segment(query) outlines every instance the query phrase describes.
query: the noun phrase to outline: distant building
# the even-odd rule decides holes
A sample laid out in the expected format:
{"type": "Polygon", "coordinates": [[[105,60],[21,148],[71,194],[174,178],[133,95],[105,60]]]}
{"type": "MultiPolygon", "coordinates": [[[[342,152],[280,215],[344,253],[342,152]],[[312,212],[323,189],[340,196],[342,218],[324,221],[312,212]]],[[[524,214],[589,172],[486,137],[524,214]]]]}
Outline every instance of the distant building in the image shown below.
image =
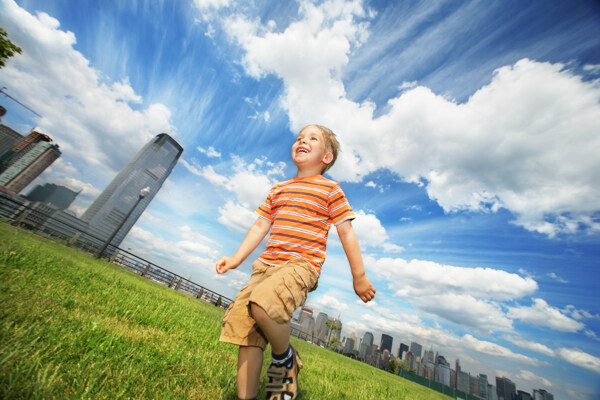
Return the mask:
{"type": "Polygon", "coordinates": [[[302,307],[301,307],[299,316],[298,320],[301,325],[303,321],[307,316],[312,316],[313,314],[313,310],[310,308],[304,306],[302,307]]]}
{"type": "Polygon", "coordinates": [[[470,394],[470,375],[466,372],[462,371],[458,371],[457,374],[457,385],[456,389],[463,392],[467,394],[470,394]]]}
{"type": "Polygon", "coordinates": [[[519,400],[532,400],[532,398],[531,394],[528,393],[520,390],[518,390],[516,399],[519,400]]]}
{"type": "Polygon", "coordinates": [[[370,332],[365,332],[364,336],[363,337],[359,351],[359,358],[363,360],[365,360],[368,355],[370,355],[374,338],[372,333],[370,332]]]}
{"type": "Polygon", "coordinates": [[[436,377],[435,381],[444,385],[449,386],[450,386],[451,372],[451,368],[447,365],[441,364],[437,364],[436,369],[436,377]]]}
{"type": "Polygon", "coordinates": [[[496,389],[498,397],[498,400],[512,400],[514,395],[516,398],[516,387],[514,383],[510,379],[503,377],[496,377],[496,389]]]}
{"type": "Polygon", "coordinates": [[[353,338],[346,338],[346,341],[343,352],[345,354],[352,354],[354,350],[355,344],[355,339],[353,338]]]}
{"type": "Polygon", "coordinates": [[[0,158],[3,154],[3,153],[9,150],[20,141],[24,136],[5,125],[0,124],[0,158]]]}
{"type": "Polygon", "coordinates": [[[405,359],[404,358],[404,354],[408,352],[409,348],[408,345],[405,344],[401,342],[398,351],[398,358],[401,360],[405,359]]]}
{"type": "Polygon", "coordinates": [[[480,374],[478,378],[479,380],[479,396],[485,399],[489,398],[488,397],[488,386],[487,375],[483,374],[480,374]]]}
{"type": "Polygon", "coordinates": [[[487,400],[498,400],[498,398],[496,388],[494,385],[488,383],[488,387],[487,391],[488,395],[487,400]]]}
{"type": "Polygon", "coordinates": [[[49,183],[42,185],[38,185],[27,194],[25,198],[33,202],[39,202],[52,204],[60,210],[67,209],[81,191],[76,192],[64,186],[49,183]]]}
{"type": "Polygon", "coordinates": [[[416,342],[411,342],[410,349],[410,351],[415,359],[416,360],[417,358],[421,358],[422,352],[422,345],[416,342]]]}
{"type": "Polygon", "coordinates": [[[309,339],[312,343],[313,339],[313,335],[315,324],[315,320],[313,316],[311,315],[306,315],[301,323],[302,331],[309,335],[308,336],[309,339]]]}
{"type": "Polygon", "coordinates": [[[109,245],[115,247],[119,245],[158,192],[176,164],[183,151],[182,147],[168,135],[163,133],[156,136],[139,151],[133,158],[118,174],[80,218],[89,225],[90,234],[102,240],[98,247],[111,237],[115,230],[119,229],[109,245]],[[146,187],[150,189],[149,195],[145,197],[138,203],[140,190],[146,187]],[[135,205],[134,211],[130,213],[135,205]]]}
{"type": "Polygon", "coordinates": [[[49,136],[34,130],[28,136],[24,137],[14,144],[11,149],[4,152],[0,158],[0,185],[17,194],[25,188],[61,155],[58,145],[54,143],[49,136]]]}
{"type": "Polygon", "coordinates": [[[543,389],[535,389],[537,390],[533,390],[533,396],[534,400],[554,400],[554,396],[550,393],[543,389]]]}
{"type": "Polygon", "coordinates": [[[380,348],[381,353],[382,351],[383,353],[386,349],[391,355],[391,350],[393,341],[393,337],[389,335],[385,334],[382,333],[379,349],[380,348]]]}
{"type": "Polygon", "coordinates": [[[320,312],[318,315],[316,320],[313,334],[315,343],[320,344],[326,344],[329,330],[329,327],[327,326],[328,316],[326,313],[320,312]]]}

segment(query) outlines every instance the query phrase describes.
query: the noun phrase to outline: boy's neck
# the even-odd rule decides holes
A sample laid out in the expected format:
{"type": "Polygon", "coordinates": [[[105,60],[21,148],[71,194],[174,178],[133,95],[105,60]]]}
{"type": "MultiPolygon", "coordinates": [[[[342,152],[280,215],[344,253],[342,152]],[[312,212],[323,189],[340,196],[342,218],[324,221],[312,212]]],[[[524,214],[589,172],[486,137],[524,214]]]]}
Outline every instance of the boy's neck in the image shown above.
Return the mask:
{"type": "Polygon", "coordinates": [[[298,168],[296,176],[296,178],[302,178],[314,176],[319,175],[321,175],[323,171],[320,169],[302,169],[298,168]]]}

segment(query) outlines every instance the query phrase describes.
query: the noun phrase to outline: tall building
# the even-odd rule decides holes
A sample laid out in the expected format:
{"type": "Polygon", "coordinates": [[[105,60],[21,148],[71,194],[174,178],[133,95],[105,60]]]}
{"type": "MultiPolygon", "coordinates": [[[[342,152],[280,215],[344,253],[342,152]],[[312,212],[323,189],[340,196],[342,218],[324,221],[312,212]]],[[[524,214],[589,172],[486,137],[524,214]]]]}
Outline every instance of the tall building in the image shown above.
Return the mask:
{"type": "Polygon", "coordinates": [[[14,144],[11,149],[4,152],[0,158],[0,185],[17,194],[32,182],[36,178],[61,155],[58,145],[54,143],[50,137],[34,130],[28,136],[24,137],[14,144]]]}
{"type": "Polygon", "coordinates": [[[470,394],[470,376],[467,372],[461,371],[457,371],[457,378],[456,389],[461,391],[465,393],[466,394],[470,394]]]}
{"type": "Polygon", "coordinates": [[[537,389],[533,390],[533,396],[534,400],[554,400],[554,396],[550,393],[543,389],[537,389]]]}
{"type": "Polygon", "coordinates": [[[503,377],[496,377],[496,389],[499,400],[513,400],[513,397],[516,397],[516,387],[514,383],[510,379],[503,377]]]}
{"type": "Polygon", "coordinates": [[[328,320],[328,316],[326,313],[320,312],[317,317],[315,324],[314,330],[314,334],[315,342],[319,344],[323,343],[324,344],[327,340],[329,329],[326,323],[328,320]]]}
{"type": "Polygon", "coordinates": [[[315,320],[313,316],[311,315],[307,315],[302,319],[301,328],[302,326],[302,331],[307,334],[311,339],[311,343],[313,337],[312,335],[314,331],[315,324],[315,320]]]}
{"type": "Polygon", "coordinates": [[[393,337],[389,335],[385,334],[382,333],[379,349],[380,348],[381,353],[382,351],[383,353],[386,349],[391,355],[391,350],[393,341],[393,337]]]}
{"type": "Polygon", "coordinates": [[[487,375],[483,374],[479,374],[479,396],[485,399],[489,398],[488,397],[488,386],[487,375]]]}
{"type": "Polygon", "coordinates": [[[403,358],[403,356],[409,349],[408,345],[405,344],[401,342],[398,351],[398,357],[401,361],[403,358]]]}
{"type": "Polygon", "coordinates": [[[528,394],[530,393],[519,390],[518,389],[516,399],[519,400],[532,400],[531,394],[528,394]]]}
{"type": "Polygon", "coordinates": [[[64,186],[49,183],[42,185],[38,185],[24,197],[30,201],[35,202],[49,203],[55,206],[60,210],[67,209],[81,191],[76,192],[64,186]]]}
{"type": "Polygon", "coordinates": [[[422,352],[422,345],[416,342],[411,342],[410,349],[410,350],[412,354],[415,359],[420,358],[421,358],[422,352]]]}
{"type": "Polygon", "coordinates": [[[173,138],[163,133],[158,135],[145,145],[119,173],[108,186],[84,213],[81,219],[89,224],[90,234],[99,238],[103,241],[107,241],[120,225],[119,230],[112,240],[110,245],[117,247],[121,242],[159,190],[179,159],[183,149],[173,138]],[[140,190],[149,186],[150,193],[138,203],[140,190]]]}
{"type": "Polygon", "coordinates": [[[6,125],[0,124],[0,158],[3,154],[3,153],[9,150],[21,140],[23,136],[6,125]]]}
{"type": "Polygon", "coordinates": [[[374,338],[372,333],[370,332],[365,332],[362,339],[361,346],[359,350],[359,358],[365,360],[368,355],[370,355],[371,351],[371,346],[372,348],[374,338]]]}
{"type": "Polygon", "coordinates": [[[300,312],[298,320],[301,325],[302,323],[307,316],[311,316],[313,315],[313,311],[311,308],[304,306],[302,306],[300,310],[300,312]]]}

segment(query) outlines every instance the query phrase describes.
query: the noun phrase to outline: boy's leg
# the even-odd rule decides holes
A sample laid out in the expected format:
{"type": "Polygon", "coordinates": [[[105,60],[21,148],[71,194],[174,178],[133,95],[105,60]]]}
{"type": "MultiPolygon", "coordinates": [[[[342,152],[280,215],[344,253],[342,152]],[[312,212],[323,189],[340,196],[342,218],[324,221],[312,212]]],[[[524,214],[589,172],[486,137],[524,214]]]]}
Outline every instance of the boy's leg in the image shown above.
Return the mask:
{"type": "Polygon", "coordinates": [[[273,320],[266,312],[263,308],[252,302],[250,302],[250,306],[252,318],[255,320],[261,331],[264,334],[271,346],[273,354],[281,354],[287,351],[289,346],[290,326],[290,322],[283,323],[279,323],[273,320]]]}
{"type": "Polygon", "coordinates": [[[260,347],[244,346],[240,346],[238,354],[237,386],[238,392],[238,397],[241,399],[251,399],[256,397],[263,360],[263,351],[260,347]]]}

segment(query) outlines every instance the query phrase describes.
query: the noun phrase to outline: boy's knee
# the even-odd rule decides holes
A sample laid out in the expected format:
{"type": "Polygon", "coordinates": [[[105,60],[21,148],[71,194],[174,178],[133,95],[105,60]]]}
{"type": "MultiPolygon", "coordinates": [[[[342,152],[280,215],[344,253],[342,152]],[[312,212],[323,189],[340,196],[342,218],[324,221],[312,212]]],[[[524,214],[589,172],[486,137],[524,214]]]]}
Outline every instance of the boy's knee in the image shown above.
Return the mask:
{"type": "Polygon", "coordinates": [[[257,304],[253,302],[249,302],[250,306],[251,317],[256,321],[259,323],[269,320],[270,320],[270,318],[264,309],[257,304]]]}

